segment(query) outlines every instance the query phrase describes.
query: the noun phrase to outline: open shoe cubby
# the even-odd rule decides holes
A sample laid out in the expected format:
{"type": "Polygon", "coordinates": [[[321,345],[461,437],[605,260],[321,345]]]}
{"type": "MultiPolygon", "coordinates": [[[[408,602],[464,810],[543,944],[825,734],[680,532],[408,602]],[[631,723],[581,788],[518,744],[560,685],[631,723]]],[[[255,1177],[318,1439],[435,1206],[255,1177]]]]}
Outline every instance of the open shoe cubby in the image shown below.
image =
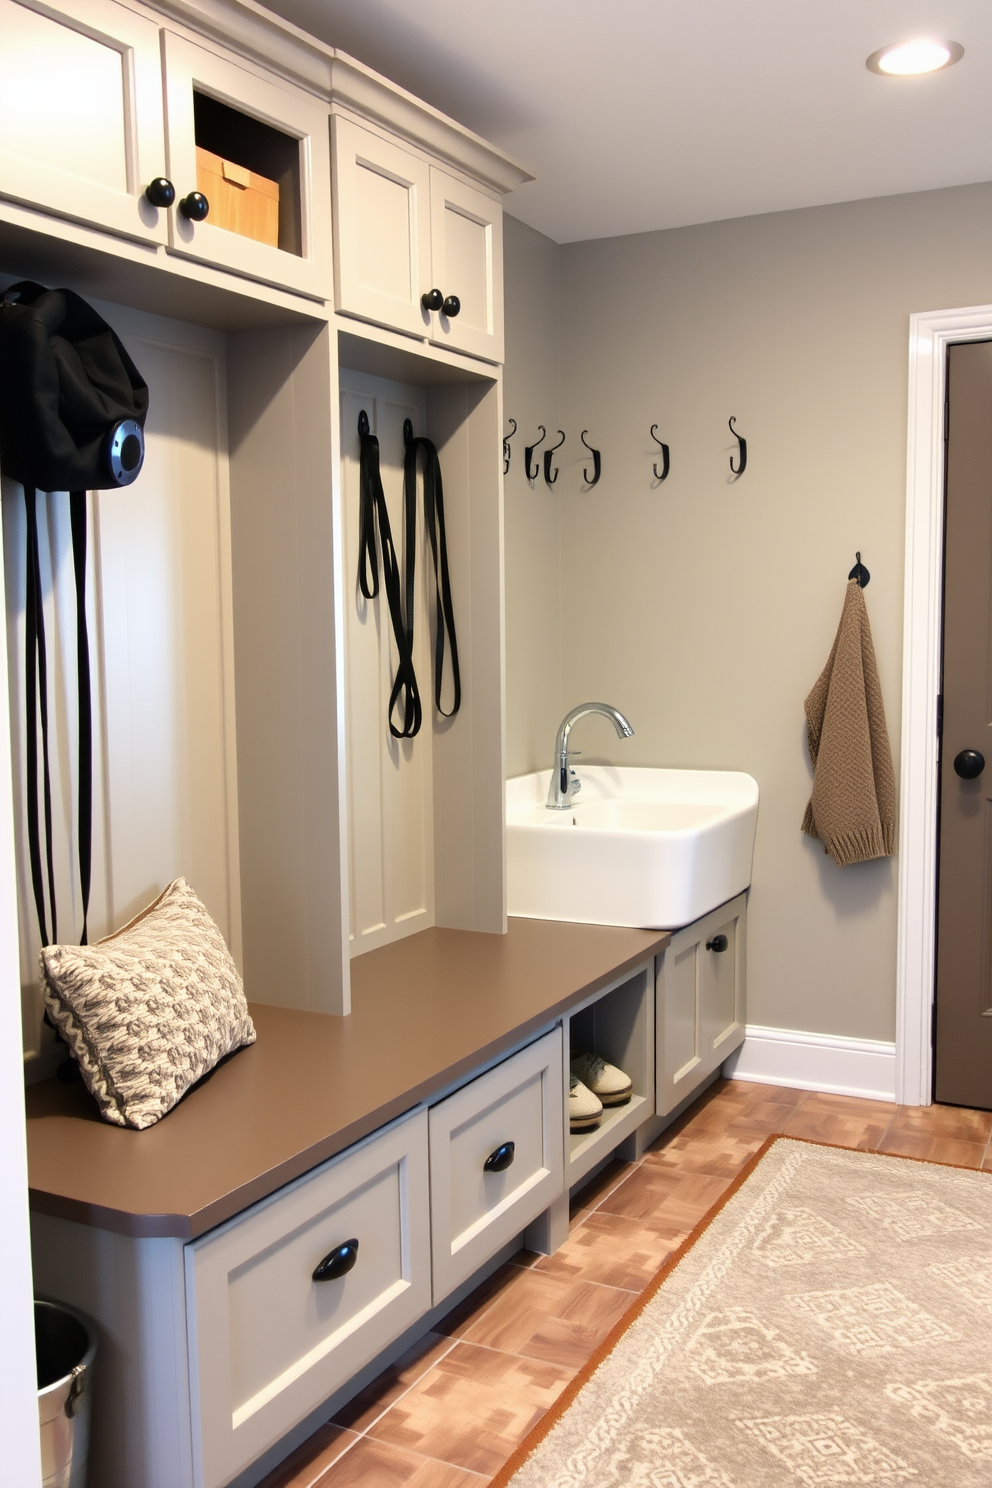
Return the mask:
{"type": "Polygon", "coordinates": [[[567,1134],[566,1188],[572,1188],[654,1114],[654,963],[648,962],[621,982],[593,996],[566,1016],[565,1100],[567,1109],[570,1056],[591,1050],[630,1075],[634,1090],[630,1101],[621,1106],[605,1107],[599,1127],[589,1132],[567,1134]]]}

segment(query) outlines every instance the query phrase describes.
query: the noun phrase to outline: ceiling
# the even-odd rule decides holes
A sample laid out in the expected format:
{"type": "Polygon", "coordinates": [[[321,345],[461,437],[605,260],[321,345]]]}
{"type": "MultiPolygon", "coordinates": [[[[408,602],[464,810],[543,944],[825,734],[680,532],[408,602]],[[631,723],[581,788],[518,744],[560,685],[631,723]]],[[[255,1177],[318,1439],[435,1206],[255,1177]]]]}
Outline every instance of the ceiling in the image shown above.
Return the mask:
{"type": "Polygon", "coordinates": [[[383,73],[507,151],[537,177],[506,201],[511,213],[560,242],[643,231],[804,206],[992,179],[992,4],[984,0],[581,0],[267,0],[272,9],[383,73]],[[866,70],[865,58],[883,45],[920,35],[956,40],[966,48],[963,61],[943,72],[920,78],[881,77],[866,70]]]}

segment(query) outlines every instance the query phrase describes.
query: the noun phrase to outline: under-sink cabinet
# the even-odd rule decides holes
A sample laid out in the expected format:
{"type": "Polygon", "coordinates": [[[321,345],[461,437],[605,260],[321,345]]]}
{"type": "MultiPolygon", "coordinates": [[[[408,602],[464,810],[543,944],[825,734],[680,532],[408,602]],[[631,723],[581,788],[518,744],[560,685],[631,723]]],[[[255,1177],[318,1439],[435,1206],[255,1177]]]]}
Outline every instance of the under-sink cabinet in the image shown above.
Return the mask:
{"type": "Polygon", "coordinates": [[[494,362],[503,361],[502,259],[502,213],[500,201],[430,162],[427,157],[340,114],[333,118],[335,250],[335,302],[338,310],[494,362]]]}
{"type": "Polygon", "coordinates": [[[657,1024],[657,1115],[666,1117],[712,1075],[745,1039],[746,958],[746,892],[690,925],[673,933],[671,942],[657,959],[656,988],[657,1024]]]}

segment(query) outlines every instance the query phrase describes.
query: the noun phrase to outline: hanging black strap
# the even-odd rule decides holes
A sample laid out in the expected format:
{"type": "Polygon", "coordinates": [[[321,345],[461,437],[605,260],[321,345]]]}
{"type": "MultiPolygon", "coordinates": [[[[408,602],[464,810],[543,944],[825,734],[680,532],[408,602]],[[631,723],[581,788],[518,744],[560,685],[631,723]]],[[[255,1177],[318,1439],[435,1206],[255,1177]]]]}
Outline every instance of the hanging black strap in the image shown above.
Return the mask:
{"type": "Polygon", "coordinates": [[[43,794],[48,888],[53,941],[58,942],[55,895],[50,770],[49,760],[47,660],[37,523],[37,497],[35,488],[25,485],[26,552],[25,654],[27,825],[32,884],[42,947],[49,944],[40,843],[38,792],[38,718],[40,712],[43,762],[43,794]]]}
{"type": "Polygon", "coordinates": [[[87,945],[87,926],[91,881],[92,830],[92,713],[89,644],[86,610],[87,514],[85,490],[70,493],[70,510],[76,602],[78,729],[78,809],[77,842],[83,917],[80,945],[87,945]]]}
{"type": "MultiPolygon", "coordinates": [[[[459,711],[461,699],[460,672],[448,564],[441,470],[436,447],[426,436],[414,437],[411,423],[408,419],[404,425],[405,452],[404,478],[407,512],[416,511],[416,488],[419,451],[424,453],[423,471],[425,522],[432,553],[435,583],[434,703],[439,716],[450,718],[459,711]],[[452,707],[446,712],[441,702],[446,640],[450,651],[450,664],[453,692],[452,707]]],[[[408,614],[412,639],[412,582],[414,541],[411,525],[408,552],[408,614]]]]}
{"type": "MultiPolygon", "coordinates": [[[[360,514],[358,582],[361,592],[366,599],[377,598],[379,591],[379,571],[378,550],[382,551],[382,566],[388,607],[397,653],[397,667],[389,701],[388,716],[390,732],[395,738],[412,738],[418,733],[422,722],[422,706],[413,663],[413,596],[411,572],[408,565],[407,616],[403,614],[400,568],[393,541],[381,478],[378,439],[371,433],[367,413],[362,409],[358,422],[360,441],[360,514]],[[394,711],[402,699],[403,727],[397,727],[393,720],[394,711]]],[[[405,518],[408,543],[412,536],[410,511],[408,507],[405,518]]]]}

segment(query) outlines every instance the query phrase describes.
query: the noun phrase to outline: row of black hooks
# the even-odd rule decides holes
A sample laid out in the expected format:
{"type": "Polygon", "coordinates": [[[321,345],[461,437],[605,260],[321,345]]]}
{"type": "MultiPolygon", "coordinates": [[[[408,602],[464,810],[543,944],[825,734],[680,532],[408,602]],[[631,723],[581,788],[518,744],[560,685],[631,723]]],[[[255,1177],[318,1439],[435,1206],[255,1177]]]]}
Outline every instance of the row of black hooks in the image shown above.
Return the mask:
{"type": "MultiPolygon", "coordinates": [[[[652,466],[654,477],[660,483],[667,479],[671,469],[670,447],[657,433],[658,427],[657,423],[651,425],[650,436],[659,447],[661,454],[661,470],[656,460],[652,466]]],[[[524,473],[529,482],[535,482],[541,473],[541,463],[532,464],[534,453],[548,436],[545,426],[539,425],[539,437],[524,450],[524,473]]],[[[736,480],[744,474],[747,463],[747,440],[735,428],[735,415],[727,421],[731,432],[738,443],[737,465],[730,456],[730,470],[736,480]]],[[[588,443],[586,430],[581,431],[580,440],[593,459],[592,473],[587,468],[583,470],[583,480],[590,489],[598,483],[602,472],[601,452],[588,443]]],[[[559,428],[557,441],[543,450],[543,470],[545,482],[552,487],[558,478],[559,467],[552,468],[552,455],[565,443],[566,433],[559,428]]],[[[519,427],[514,418],[509,418],[510,432],[504,436],[502,444],[504,476],[509,473],[511,458],[510,441],[519,427]]]]}

